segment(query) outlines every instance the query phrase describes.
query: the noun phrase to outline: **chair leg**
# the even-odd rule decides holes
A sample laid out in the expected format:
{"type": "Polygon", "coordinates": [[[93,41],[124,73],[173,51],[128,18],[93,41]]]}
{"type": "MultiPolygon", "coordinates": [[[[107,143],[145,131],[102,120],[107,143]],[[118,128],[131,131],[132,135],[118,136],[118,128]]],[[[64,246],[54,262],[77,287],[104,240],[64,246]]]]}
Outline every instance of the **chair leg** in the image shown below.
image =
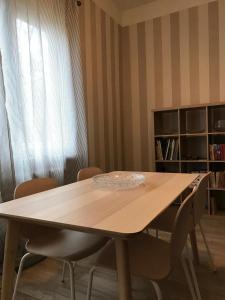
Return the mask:
{"type": "Polygon", "coordinates": [[[191,230],[189,234],[191,243],[192,250],[194,262],[197,265],[199,265],[199,256],[197,242],[196,237],[196,233],[195,228],[191,230]]]}
{"type": "Polygon", "coordinates": [[[181,261],[184,272],[188,285],[191,295],[193,300],[197,300],[197,297],[196,297],[193,285],[191,279],[188,269],[187,265],[185,261],[185,259],[182,255],[181,260],[181,261]]]}
{"type": "Polygon", "coordinates": [[[212,255],[207,242],[202,226],[200,222],[199,221],[199,226],[201,234],[203,238],[204,243],[206,248],[209,259],[210,268],[211,268],[213,272],[216,272],[217,269],[216,268],[213,261],[212,255]]]}
{"type": "Polygon", "coordinates": [[[93,281],[93,276],[96,269],[95,267],[92,267],[89,273],[89,279],[87,293],[87,298],[85,299],[90,300],[91,300],[91,296],[93,281]]]}
{"type": "Polygon", "coordinates": [[[73,265],[70,261],[66,261],[64,262],[68,265],[70,274],[70,279],[71,295],[71,300],[75,300],[75,285],[74,270],[73,265]]]}
{"type": "Polygon", "coordinates": [[[148,228],[143,232],[145,232],[150,235],[151,233],[151,232],[150,228],[148,228]]]}
{"type": "Polygon", "coordinates": [[[61,278],[61,282],[64,283],[65,281],[65,275],[66,267],[66,263],[67,262],[63,261],[63,266],[61,278]]]}
{"type": "Polygon", "coordinates": [[[190,269],[194,284],[197,296],[197,298],[198,300],[202,300],[202,298],[200,292],[198,283],[196,275],[194,268],[193,263],[189,255],[188,257],[188,261],[190,269]]]}
{"type": "Polygon", "coordinates": [[[155,292],[157,296],[157,300],[163,300],[162,294],[159,286],[157,282],[153,281],[151,281],[152,284],[154,288],[155,292]]]}
{"type": "Polygon", "coordinates": [[[15,283],[14,290],[12,298],[12,300],[15,300],[16,299],[16,295],[18,287],[19,280],[21,276],[24,264],[27,258],[32,256],[34,255],[30,253],[26,253],[22,258],[20,262],[20,263],[19,267],[18,272],[15,283]]]}
{"type": "MultiPolygon", "coordinates": [[[[64,260],[63,263],[63,267],[61,277],[61,282],[64,283],[65,281],[66,266],[66,264],[64,260]]],[[[72,262],[73,267],[75,270],[76,264],[77,262],[72,262]]]]}

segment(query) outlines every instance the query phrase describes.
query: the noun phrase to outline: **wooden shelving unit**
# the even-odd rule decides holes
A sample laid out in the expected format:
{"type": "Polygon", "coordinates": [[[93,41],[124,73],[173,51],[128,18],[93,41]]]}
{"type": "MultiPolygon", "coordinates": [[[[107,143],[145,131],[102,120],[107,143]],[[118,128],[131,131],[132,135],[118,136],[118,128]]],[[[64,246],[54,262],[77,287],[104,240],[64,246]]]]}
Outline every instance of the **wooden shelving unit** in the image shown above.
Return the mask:
{"type": "Polygon", "coordinates": [[[225,211],[225,122],[225,104],[219,104],[217,105],[208,105],[196,107],[181,107],[169,110],[158,110],[154,111],[155,153],[155,165],[156,171],[163,172],[184,172],[186,173],[212,171],[211,181],[208,190],[208,209],[209,213],[220,213],[225,211]],[[170,153],[169,146],[178,144],[178,152],[174,155],[170,153]],[[160,151],[159,147],[161,147],[161,155],[159,156],[160,151]],[[215,185],[213,181],[215,177],[215,185]]]}

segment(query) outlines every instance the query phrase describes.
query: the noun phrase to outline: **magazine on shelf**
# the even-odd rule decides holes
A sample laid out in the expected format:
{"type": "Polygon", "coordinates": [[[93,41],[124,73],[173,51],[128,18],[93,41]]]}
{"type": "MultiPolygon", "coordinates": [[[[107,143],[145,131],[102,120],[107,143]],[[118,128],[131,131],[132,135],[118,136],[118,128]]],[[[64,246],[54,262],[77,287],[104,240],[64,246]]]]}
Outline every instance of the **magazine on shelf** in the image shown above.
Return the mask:
{"type": "Polygon", "coordinates": [[[165,160],[169,159],[168,158],[169,151],[170,145],[170,139],[168,139],[166,151],[165,160]]]}
{"type": "Polygon", "coordinates": [[[156,156],[157,160],[176,160],[178,159],[179,151],[179,143],[178,139],[172,139],[168,139],[157,140],[156,143],[156,156]]]}

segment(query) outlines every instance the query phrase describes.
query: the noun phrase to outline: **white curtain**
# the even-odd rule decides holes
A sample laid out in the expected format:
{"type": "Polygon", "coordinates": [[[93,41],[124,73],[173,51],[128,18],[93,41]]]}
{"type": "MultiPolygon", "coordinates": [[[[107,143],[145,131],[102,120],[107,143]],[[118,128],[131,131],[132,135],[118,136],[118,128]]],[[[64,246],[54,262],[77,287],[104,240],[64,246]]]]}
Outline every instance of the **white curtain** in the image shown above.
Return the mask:
{"type": "Polygon", "coordinates": [[[1,172],[1,182],[7,182],[7,176],[12,182],[14,177],[16,184],[36,176],[55,176],[62,184],[66,167],[71,163],[75,174],[77,170],[87,164],[87,141],[81,59],[79,33],[78,8],[73,0],[0,0],[0,48],[2,56],[2,67],[4,79],[4,100],[0,101],[0,113],[5,112],[5,120],[0,119],[1,125],[4,129],[0,135],[0,142],[1,146],[11,159],[7,169],[9,174],[1,172]],[[74,28],[71,41],[71,26],[74,28]],[[8,135],[8,145],[5,140],[8,135]],[[73,43],[73,52],[70,48],[73,43]]]}

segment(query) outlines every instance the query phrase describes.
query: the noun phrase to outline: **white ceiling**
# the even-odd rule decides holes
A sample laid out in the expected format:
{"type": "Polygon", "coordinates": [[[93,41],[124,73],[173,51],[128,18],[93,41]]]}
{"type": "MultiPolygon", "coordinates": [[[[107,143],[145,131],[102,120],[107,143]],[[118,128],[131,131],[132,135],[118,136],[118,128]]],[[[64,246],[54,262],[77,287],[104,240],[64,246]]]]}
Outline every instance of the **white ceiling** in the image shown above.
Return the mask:
{"type": "Polygon", "coordinates": [[[140,6],[144,4],[150,3],[154,1],[157,1],[155,0],[113,0],[117,6],[120,10],[125,10],[133,8],[140,6]]]}

